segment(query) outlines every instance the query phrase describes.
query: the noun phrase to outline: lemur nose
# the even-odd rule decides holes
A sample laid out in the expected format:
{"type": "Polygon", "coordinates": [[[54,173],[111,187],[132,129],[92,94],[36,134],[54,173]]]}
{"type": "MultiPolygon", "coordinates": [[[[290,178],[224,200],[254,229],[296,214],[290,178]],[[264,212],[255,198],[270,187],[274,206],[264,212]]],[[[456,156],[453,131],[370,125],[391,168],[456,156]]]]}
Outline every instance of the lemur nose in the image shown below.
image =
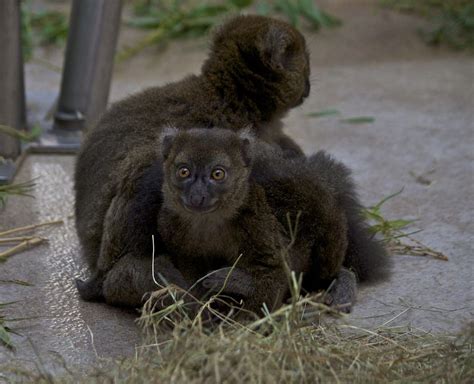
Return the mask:
{"type": "Polygon", "coordinates": [[[202,207],[204,204],[205,200],[205,196],[193,195],[190,198],[191,205],[195,207],[202,207]]]}

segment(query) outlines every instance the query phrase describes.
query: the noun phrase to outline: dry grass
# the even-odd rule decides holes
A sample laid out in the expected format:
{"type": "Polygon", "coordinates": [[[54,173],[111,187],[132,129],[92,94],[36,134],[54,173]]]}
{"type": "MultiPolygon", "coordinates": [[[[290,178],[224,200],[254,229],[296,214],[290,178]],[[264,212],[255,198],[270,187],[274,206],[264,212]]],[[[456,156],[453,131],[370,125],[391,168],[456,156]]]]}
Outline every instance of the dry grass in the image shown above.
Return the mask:
{"type": "Polygon", "coordinates": [[[186,331],[174,332],[172,338],[160,344],[150,345],[135,359],[122,362],[111,372],[101,371],[95,376],[99,382],[106,377],[116,382],[152,382],[158,378],[165,382],[201,383],[206,382],[261,382],[266,383],[289,382],[345,382],[349,383],[388,382],[470,382],[474,376],[471,341],[455,341],[405,329],[382,329],[375,331],[356,329],[349,326],[321,325],[293,329],[282,326],[280,331],[264,336],[247,331],[235,332],[216,331],[208,335],[191,328],[186,331]]]}
{"type": "Polygon", "coordinates": [[[470,383],[474,377],[474,361],[472,347],[474,332],[474,322],[459,336],[440,336],[405,327],[387,327],[391,320],[374,329],[362,329],[347,322],[345,316],[320,303],[323,295],[301,296],[301,279],[287,270],[292,297],[289,303],[271,313],[263,306],[263,318],[242,323],[234,321],[237,309],[230,306],[227,313],[221,308],[225,298],[216,294],[201,302],[190,298],[190,294],[172,285],[154,291],[144,306],[138,322],[145,332],[144,344],[136,349],[136,357],[115,361],[100,359],[97,366],[89,367],[86,375],[62,364],[58,370],[64,373],[52,375],[44,367],[38,366],[36,370],[11,365],[6,376],[12,381],[46,383],[282,383],[290,382],[301,383],[417,383],[470,383]],[[216,303],[220,304],[220,313],[214,309],[216,303]]]}
{"type": "MultiPolygon", "coordinates": [[[[474,377],[474,363],[472,347],[474,328],[473,323],[460,335],[453,337],[434,335],[416,329],[379,327],[371,330],[356,327],[334,318],[330,309],[308,297],[300,298],[257,321],[245,325],[239,324],[227,317],[213,327],[203,327],[204,320],[200,315],[193,319],[183,309],[185,305],[174,288],[166,288],[150,299],[145,308],[139,321],[147,332],[146,343],[138,349],[135,357],[117,361],[102,361],[101,365],[92,369],[87,375],[72,373],[69,369],[65,375],[53,377],[40,368],[35,375],[31,371],[23,372],[17,368],[9,376],[20,381],[29,381],[55,383],[260,383],[383,383],[387,382],[396,383],[470,383],[474,377]],[[163,294],[173,294],[176,303],[162,311],[153,310],[154,305],[163,294]]],[[[203,304],[203,308],[210,309],[208,302],[203,304]]]]}
{"type": "Polygon", "coordinates": [[[0,232],[0,262],[3,262],[13,255],[17,254],[32,247],[37,246],[48,240],[45,238],[34,235],[30,236],[8,237],[4,236],[33,231],[41,227],[55,225],[64,223],[64,220],[54,220],[52,221],[15,228],[0,232]],[[10,245],[10,247],[5,250],[1,248],[5,245],[10,245]]]}
{"type": "Polygon", "coordinates": [[[149,342],[141,348],[136,359],[126,360],[118,364],[112,372],[98,371],[95,377],[100,382],[105,376],[116,382],[151,382],[158,377],[165,382],[200,383],[204,382],[257,383],[299,382],[345,382],[349,383],[386,382],[467,382],[474,377],[474,362],[472,352],[473,327],[466,331],[463,337],[453,338],[435,336],[424,332],[405,328],[380,328],[372,330],[361,329],[334,319],[336,314],[313,298],[301,298],[271,314],[267,313],[264,318],[245,325],[237,324],[226,318],[223,324],[212,329],[203,327],[200,321],[180,316],[178,322],[171,317],[180,308],[176,305],[171,312],[158,314],[151,311],[151,306],[146,306],[140,322],[149,331],[148,338],[149,342]],[[173,330],[167,333],[163,331],[163,322],[173,324],[173,330]]]}

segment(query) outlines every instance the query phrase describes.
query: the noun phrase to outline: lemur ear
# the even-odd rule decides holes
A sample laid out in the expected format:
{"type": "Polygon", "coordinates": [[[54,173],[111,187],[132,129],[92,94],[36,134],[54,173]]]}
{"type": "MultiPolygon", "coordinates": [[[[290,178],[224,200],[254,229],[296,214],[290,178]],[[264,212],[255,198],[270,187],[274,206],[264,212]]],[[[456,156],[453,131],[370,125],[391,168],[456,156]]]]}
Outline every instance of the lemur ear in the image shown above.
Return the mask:
{"type": "Polygon", "coordinates": [[[293,43],[293,38],[289,32],[279,25],[271,25],[266,33],[257,45],[259,49],[262,60],[265,64],[275,70],[286,70],[292,55],[290,48],[293,43]]]}
{"type": "Polygon", "coordinates": [[[163,130],[163,131],[160,137],[161,150],[161,154],[163,158],[163,161],[167,159],[170,153],[171,148],[178,131],[176,128],[172,127],[168,127],[163,130]]]}
{"type": "Polygon", "coordinates": [[[255,137],[249,127],[243,129],[239,132],[240,146],[243,160],[246,166],[248,166],[251,164],[253,157],[253,149],[254,145],[255,137]]]}

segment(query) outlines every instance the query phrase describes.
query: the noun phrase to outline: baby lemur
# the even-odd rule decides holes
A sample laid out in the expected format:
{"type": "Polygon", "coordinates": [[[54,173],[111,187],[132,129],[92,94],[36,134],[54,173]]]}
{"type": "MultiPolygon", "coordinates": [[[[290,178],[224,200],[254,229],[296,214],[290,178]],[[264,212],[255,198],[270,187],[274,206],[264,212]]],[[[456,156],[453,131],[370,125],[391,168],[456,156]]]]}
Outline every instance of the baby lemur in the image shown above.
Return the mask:
{"type": "Polygon", "coordinates": [[[310,158],[286,159],[280,151],[256,139],[216,128],[212,130],[199,129],[165,134],[162,145],[163,162],[157,162],[147,170],[139,183],[137,196],[133,201],[119,202],[116,212],[122,212],[123,217],[111,216],[106,217],[103,250],[98,261],[98,274],[87,282],[79,282],[78,287],[82,297],[88,299],[103,299],[112,304],[139,305],[145,292],[157,289],[152,280],[150,254],[145,251],[158,216],[159,254],[154,264],[166,280],[187,289],[195,281],[210,271],[218,270],[203,281],[202,286],[209,289],[221,288],[227,276],[227,268],[242,254],[241,259],[226,286],[225,293],[243,298],[247,309],[257,313],[264,302],[271,308],[280,305],[287,295],[288,282],[283,269],[282,256],[289,242],[288,214],[294,225],[298,216],[296,241],[289,250],[287,261],[291,269],[304,275],[304,289],[311,292],[326,287],[337,277],[337,283],[328,295],[337,304],[352,304],[355,298],[355,277],[347,268],[351,268],[364,280],[381,278],[388,264],[383,248],[370,238],[358,211],[359,205],[346,169],[321,152],[310,158]]]}
{"type": "Polygon", "coordinates": [[[145,170],[161,157],[156,148],[157,140],[166,126],[173,126],[183,130],[198,127],[210,128],[217,127],[232,130],[248,127],[261,139],[283,149],[287,158],[303,154],[296,143],[282,132],[282,124],[280,120],[288,110],[300,104],[309,93],[309,60],[303,36],[287,23],[266,17],[248,15],[234,17],[217,31],[212,42],[210,55],[203,65],[201,74],[189,76],[178,82],[159,87],[152,87],[115,104],[104,114],[96,126],[88,132],[77,159],[75,174],[75,186],[76,196],[75,209],[76,225],[85,260],[92,271],[96,271],[104,235],[104,221],[107,215],[118,215],[116,207],[130,202],[136,194],[136,187],[145,170]]]}

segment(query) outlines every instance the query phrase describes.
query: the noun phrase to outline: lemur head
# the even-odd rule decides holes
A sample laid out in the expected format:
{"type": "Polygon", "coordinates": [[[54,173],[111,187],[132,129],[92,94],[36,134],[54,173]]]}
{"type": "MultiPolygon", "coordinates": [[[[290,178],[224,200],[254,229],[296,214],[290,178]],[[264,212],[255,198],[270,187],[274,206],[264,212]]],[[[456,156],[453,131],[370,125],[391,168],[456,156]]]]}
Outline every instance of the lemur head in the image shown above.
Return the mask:
{"type": "Polygon", "coordinates": [[[309,79],[310,71],[309,56],[303,35],[293,27],[284,21],[257,15],[241,15],[231,19],[216,31],[211,47],[211,53],[203,68],[203,74],[220,86],[220,82],[224,81],[224,85],[232,83],[237,87],[240,97],[250,99],[266,114],[282,113],[302,103],[309,94],[310,90],[310,83],[309,79]]]}
{"type": "Polygon", "coordinates": [[[193,129],[185,131],[165,130],[161,139],[161,152],[163,157],[164,179],[162,190],[163,194],[164,206],[183,216],[190,216],[217,215],[224,218],[232,218],[245,200],[248,189],[248,179],[250,174],[252,161],[251,150],[252,137],[245,131],[239,134],[228,130],[214,128],[210,129],[193,129]]]}

